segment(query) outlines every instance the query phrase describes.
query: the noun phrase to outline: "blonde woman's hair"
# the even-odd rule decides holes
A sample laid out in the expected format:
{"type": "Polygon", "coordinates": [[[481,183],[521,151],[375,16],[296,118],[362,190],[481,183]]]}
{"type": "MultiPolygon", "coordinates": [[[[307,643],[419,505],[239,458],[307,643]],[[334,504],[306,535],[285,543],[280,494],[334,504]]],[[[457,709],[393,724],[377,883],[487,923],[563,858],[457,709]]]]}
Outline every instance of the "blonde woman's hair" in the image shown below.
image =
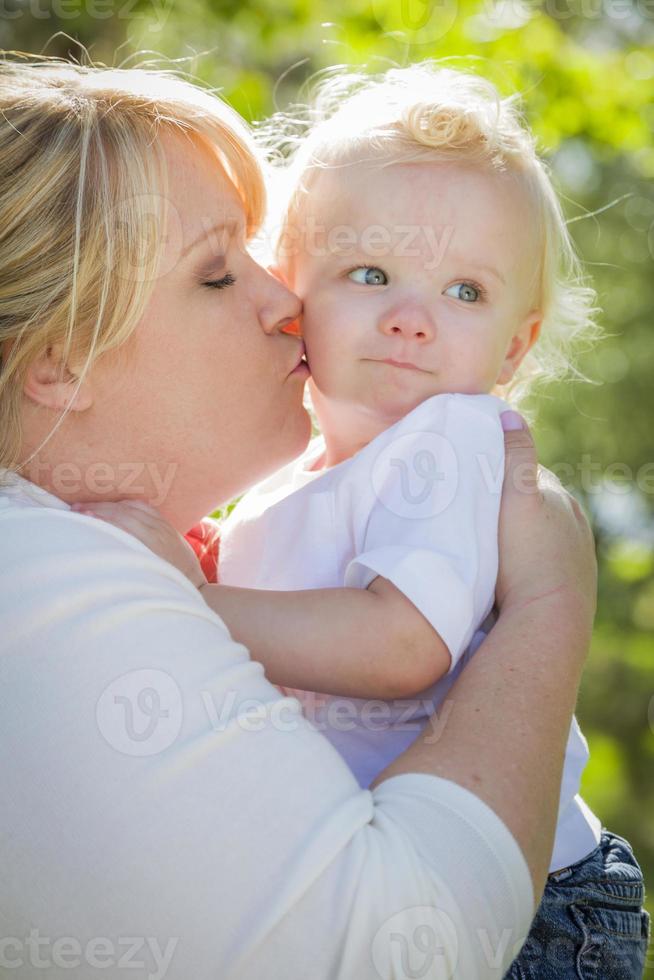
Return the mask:
{"type": "Polygon", "coordinates": [[[584,276],[546,165],[537,155],[535,141],[520,113],[516,96],[502,98],[493,84],[480,76],[428,61],[405,68],[393,68],[379,76],[339,71],[318,82],[308,111],[295,107],[260,126],[258,138],[270,157],[276,189],[271,203],[282,202],[276,213],[271,212],[269,234],[279,262],[292,266],[291,230],[301,219],[302,204],[321,171],[341,167],[345,182],[349,164],[364,162],[384,167],[402,163],[459,162],[514,175],[525,183],[532,203],[535,234],[540,238],[540,269],[536,270],[537,307],[544,313],[540,337],[509,383],[494,390],[517,406],[536,381],[550,381],[567,376],[586,377],[574,366],[575,352],[597,340],[603,333],[595,321],[595,293],[584,276]]]}
{"type": "Polygon", "coordinates": [[[17,468],[21,446],[21,399],[28,365],[56,344],[61,346],[63,364],[71,357],[83,362],[78,388],[97,358],[124,343],[132,335],[151,293],[164,239],[168,184],[164,151],[156,136],[165,130],[192,140],[198,138],[213,152],[242,199],[251,234],[259,228],[265,209],[264,179],[258,152],[243,119],[218,97],[169,71],[141,68],[117,69],[7,52],[0,59],[0,375],[0,468],[17,468]]]}

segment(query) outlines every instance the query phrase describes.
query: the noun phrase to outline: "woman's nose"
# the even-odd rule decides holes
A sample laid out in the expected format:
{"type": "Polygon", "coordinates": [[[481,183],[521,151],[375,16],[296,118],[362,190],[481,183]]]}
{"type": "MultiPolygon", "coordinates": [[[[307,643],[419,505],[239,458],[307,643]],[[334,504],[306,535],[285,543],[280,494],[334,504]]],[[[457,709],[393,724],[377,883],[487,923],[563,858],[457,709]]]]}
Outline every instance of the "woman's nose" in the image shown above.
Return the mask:
{"type": "Polygon", "coordinates": [[[395,335],[402,338],[423,342],[432,340],[435,335],[435,327],[430,315],[426,308],[417,304],[406,304],[392,308],[383,314],[379,322],[379,329],[386,335],[395,335]]]}
{"type": "Polygon", "coordinates": [[[259,319],[262,327],[266,333],[281,331],[293,332],[293,324],[299,317],[302,311],[302,302],[280,279],[272,275],[267,270],[262,270],[266,278],[259,310],[259,319]]]}

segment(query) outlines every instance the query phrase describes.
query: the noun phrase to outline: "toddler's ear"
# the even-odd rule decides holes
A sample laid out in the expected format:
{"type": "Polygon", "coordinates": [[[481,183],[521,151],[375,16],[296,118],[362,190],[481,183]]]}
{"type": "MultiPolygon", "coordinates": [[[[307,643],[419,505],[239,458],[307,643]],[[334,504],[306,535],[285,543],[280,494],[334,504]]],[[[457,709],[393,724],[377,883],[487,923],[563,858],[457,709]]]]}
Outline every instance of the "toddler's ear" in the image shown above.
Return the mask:
{"type": "Polygon", "coordinates": [[[542,312],[533,310],[524,320],[519,330],[511,339],[496,384],[506,384],[510,381],[525,356],[538,339],[542,320],[542,312]]]}

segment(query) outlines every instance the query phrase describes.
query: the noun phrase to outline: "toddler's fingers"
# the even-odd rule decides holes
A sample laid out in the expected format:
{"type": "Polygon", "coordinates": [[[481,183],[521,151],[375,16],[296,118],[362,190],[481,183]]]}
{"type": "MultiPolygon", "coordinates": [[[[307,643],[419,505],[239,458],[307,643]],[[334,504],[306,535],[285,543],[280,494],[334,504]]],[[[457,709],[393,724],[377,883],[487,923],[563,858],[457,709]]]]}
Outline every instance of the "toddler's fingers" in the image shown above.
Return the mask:
{"type": "Polygon", "coordinates": [[[161,518],[159,511],[150,505],[140,500],[123,499],[116,501],[82,501],[71,504],[71,509],[76,510],[84,509],[93,510],[95,509],[109,511],[130,510],[142,513],[146,513],[161,518]]]}
{"type": "Polygon", "coordinates": [[[75,512],[89,514],[93,514],[104,518],[118,514],[121,511],[116,509],[115,505],[109,502],[78,502],[70,505],[70,509],[75,512]]]}
{"type": "Polygon", "coordinates": [[[160,520],[164,519],[158,509],[152,505],[144,501],[137,499],[127,499],[116,502],[117,504],[131,507],[136,510],[160,520]]]}
{"type": "Polygon", "coordinates": [[[153,530],[160,526],[164,523],[164,519],[157,510],[149,505],[139,506],[142,502],[125,500],[113,502],[108,501],[88,502],[82,502],[71,505],[71,509],[77,512],[95,515],[111,522],[120,520],[129,519],[140,522],[142,526],[147,527],[153,530]]]}
{"type": "Polygon", "coordinates": [[[145,543],[149,544],[161,529],[161,523],[155,525],[148,516],[139,511],[118,505],[103,502],[92,506],[86,506],[78,505],[71,509],[86,516],[101,520],[127,532],[145,543]]]}
{"type": "Polygon", "coordinates": [[[76,507],[75,512],[109,523],[137,537],[144,535],[148,530],[144,525],[143,521],[132,516],[129,513],[112,510],[104,506],[101,508],[86,508],[76,507]]]}

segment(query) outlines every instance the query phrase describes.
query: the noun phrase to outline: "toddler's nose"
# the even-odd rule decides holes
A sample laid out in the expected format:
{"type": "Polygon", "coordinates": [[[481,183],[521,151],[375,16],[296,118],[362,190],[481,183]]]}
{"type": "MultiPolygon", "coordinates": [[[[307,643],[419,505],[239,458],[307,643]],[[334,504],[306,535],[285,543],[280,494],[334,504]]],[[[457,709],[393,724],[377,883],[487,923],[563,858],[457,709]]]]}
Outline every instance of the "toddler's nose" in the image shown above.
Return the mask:
{"type": "Polygon", "coordinates": [[[400,307],[395,307],[383,314],[379,322],[379,329],[388,336],[396,335],[403,338],[424,342],[433,339],[435,332],[434,324],[426,308],[416,304],[405,304],[400,307]]]}

